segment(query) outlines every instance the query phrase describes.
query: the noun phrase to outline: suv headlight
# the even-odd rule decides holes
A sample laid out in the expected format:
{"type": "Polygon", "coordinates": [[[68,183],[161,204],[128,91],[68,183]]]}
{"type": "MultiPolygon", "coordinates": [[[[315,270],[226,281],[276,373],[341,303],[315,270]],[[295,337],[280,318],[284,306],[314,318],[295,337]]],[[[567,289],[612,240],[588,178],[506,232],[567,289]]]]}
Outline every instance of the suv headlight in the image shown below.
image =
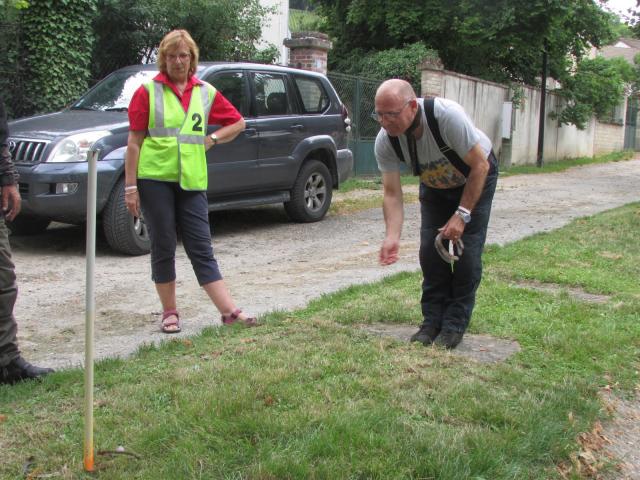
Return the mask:
{"type": "Polygon", "coordinates": [[[111,131],[93,131],[84,133],[72,135],[61,141],[54,149],[47,161],[51,163],[72,162],[87,162],[87,153],[91,148],[95,142],[106,136],[111,135],[111,131]]]}

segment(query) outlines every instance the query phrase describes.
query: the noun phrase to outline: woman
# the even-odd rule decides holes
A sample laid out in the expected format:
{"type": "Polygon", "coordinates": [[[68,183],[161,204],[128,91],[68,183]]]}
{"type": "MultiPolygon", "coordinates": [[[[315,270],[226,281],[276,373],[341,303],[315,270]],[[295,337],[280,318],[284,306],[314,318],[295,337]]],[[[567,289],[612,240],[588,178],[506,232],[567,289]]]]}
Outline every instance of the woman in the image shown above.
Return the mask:
{"type": "Polygon", "coordinates": [[[212,250],[206,193],[208,182],[205,151],[219,143],[231,142],[244,128],[246,124],[239,112],[213,87],[195,76],[199,53],[198,47],[186,30],[174,30],[166,35],[160,44],[158,55],[159,74],[135,92],[128,110],[130,125],[125,163],[125,200],[128,211],[138,217],[142,208],[151,241],[151,257],[152,275],[163,309],[161,329],[164,333],[177,333],[182,329],[176,303],[175,268],[176,226],[180,227],[184,246],[199,282],[222,315],[222,322],[226,324],[240,322],[250,326],[256,325],[256,319],[245,315],[235,306],[222,278],[212,250]],[[222,125],[214,134],[207,137],[203,119],[208,119],[207,124],[222,125]]]}

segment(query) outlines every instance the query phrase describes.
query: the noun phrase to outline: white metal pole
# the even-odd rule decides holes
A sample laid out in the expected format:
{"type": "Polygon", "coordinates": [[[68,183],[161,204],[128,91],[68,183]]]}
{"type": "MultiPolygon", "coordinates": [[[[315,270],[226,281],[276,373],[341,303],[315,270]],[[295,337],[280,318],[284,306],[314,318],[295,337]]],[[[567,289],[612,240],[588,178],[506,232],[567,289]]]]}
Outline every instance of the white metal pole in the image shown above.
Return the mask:
{"type": "Polygon", "coordinates": [[[95,264],[96,229],[96,204],[97,182],[97,161],[100,151],[93,150],[88,153],[88,174],[86,240],[86,288],[85,299],[86,309],[85,332],[85,383],[84,387],[85,399],[84,451],[83,462],[85,471],[94,472],[93,418],[94,354],[95,290],[94,280],[95,264]]]}

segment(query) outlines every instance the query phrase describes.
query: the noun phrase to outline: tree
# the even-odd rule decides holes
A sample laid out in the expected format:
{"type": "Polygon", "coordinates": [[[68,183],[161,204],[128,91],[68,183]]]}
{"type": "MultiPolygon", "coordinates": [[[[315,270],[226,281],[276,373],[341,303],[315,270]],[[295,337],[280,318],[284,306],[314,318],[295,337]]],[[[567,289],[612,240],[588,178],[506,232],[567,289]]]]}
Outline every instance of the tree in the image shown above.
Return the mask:
{"type": "Polygon", "coordinates": [[[594,114],[600,119],[609,119],[614,108],[619,105],[624,98],[625,85],[630,85],[636,81],[637,74],[629,63],[622,58],[605,59],[599,56],[594,59],[584,59],[578,65],[574,75],[567,77],[565,87],[560,91],[567,101],[568,105],[558,116],[559,121],[566,124],[574,124],[580,129],[584,129],[590,118],[594,114]]]}
{"type": "Polygon", "coordinates": [[[23,104],[21,114],[58,110],[75,99],[87,89],[94,38],[90,23],[86,21],[94,14],[96,0],[31,0],[28,7],[21,12],[20,21],[22,41],[21,52],[26,59],[24,82],[23,104]]]}
{"type": "Polygon", "coordinates": [[[437,59],[437,52],[427,49],[421,41],[398,49],[394,48],[376,52],[365,52],[358,50],[352,52],[348,59],[343,60],[335,65],[336,69],[341,72],[351,74],[359,74],[366,73],[369,77],[382,79],[394,77],[404,79],[413,85],[415,90],[419,92],[420,84],[420,63],[426,59],[437,59]]]}
{"type": "Polygon", "coordinates": [[[249,60],[274,61],[278,49],[270,48],[261,51],[256,46],[260,38],[264,20],[272,9],[261,6],[258,0],[143,0],[136,2],[125,0],[98,0],[98,12],[94,24],[97,38],[93,74],[94,79],[99,79],[117,68],[152,60],[159,42],[166,33],[175,28],[183,28],[189,31],[199,47],[201,59],[234,61],[249,60]]]}
{"type": "MultiPolygon", "coordinates": [[[[596,98],[586,102],[585,91],[573,93],[569,91],[580,83],[569,81],[574,70],[592,46],[597,48],[614,40],[614,29],[619,23],[616,16],[601,9],[595,0],[317,0],[319,11],[327,20],[327,31],[334,41],[335,47],[330,58],[330,68],[349,63],[360,66],[354,56],[365,57],[372,53],[398,48],[419,42],[436,51],[446,69],[496,82],[538,85],[542,69],[543,49],[547,44],[548,75],[562,83],[565,96],[574,103],[574,109],[588,109],[600,103],[596,98]]],[[[582,118],[570,112],[563,119],[582,118]]]]}
{"type": "Polygon", "coordinates": [[[540,71],[544,38],[548,40],[551,47],[549,54],[550,75],[560,80],[572,64],[572,58],[580,59],[591,45],[598,47],[612,39],[612,15],[601,10],[594,0],[327,0],[316,0],[328,23],[328,33],[334,38],[337,48],[331,53],[336,62],[355,49],[380,51],[421,41],[438,52],[446,69],[499,82],[513,81],[535,84],[540,71]]]}

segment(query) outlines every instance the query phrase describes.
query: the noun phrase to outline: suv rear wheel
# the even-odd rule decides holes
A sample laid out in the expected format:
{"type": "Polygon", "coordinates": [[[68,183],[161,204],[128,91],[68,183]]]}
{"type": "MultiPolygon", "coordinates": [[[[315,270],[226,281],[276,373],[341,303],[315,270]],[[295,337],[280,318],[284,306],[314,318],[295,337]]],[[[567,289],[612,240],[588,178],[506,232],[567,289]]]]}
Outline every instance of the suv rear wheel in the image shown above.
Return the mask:
{"type": "Polygon", "coordinates": [[[105,206],[102,217],[103,227],[106,239],[109,245],[116,251],[130,255],[141,255],[149,253],[150,249],[150,242],[147,228],[142,217],[133,217],[127,210],[124,199],[124,179],[120,179],[116,184],[105,206]]]}
{"type": "Polygon", "coordinates": [[[18,215],[12,222],[5,222],[13,235],[35,235],[44,232],[51,222],[49,219],[34,217],[26,215],[18,215]]]}
{"type": "Polygon", "coordinates": [[[317,160],[312,159],[304,163],[292,188],[290,201],[284,203],[285,210],[289,217],[294,221],[306,223],[319,221],[324,217],[330,206],[332,197],[332,179],[329,171],[325,164],[317,160]]]}

